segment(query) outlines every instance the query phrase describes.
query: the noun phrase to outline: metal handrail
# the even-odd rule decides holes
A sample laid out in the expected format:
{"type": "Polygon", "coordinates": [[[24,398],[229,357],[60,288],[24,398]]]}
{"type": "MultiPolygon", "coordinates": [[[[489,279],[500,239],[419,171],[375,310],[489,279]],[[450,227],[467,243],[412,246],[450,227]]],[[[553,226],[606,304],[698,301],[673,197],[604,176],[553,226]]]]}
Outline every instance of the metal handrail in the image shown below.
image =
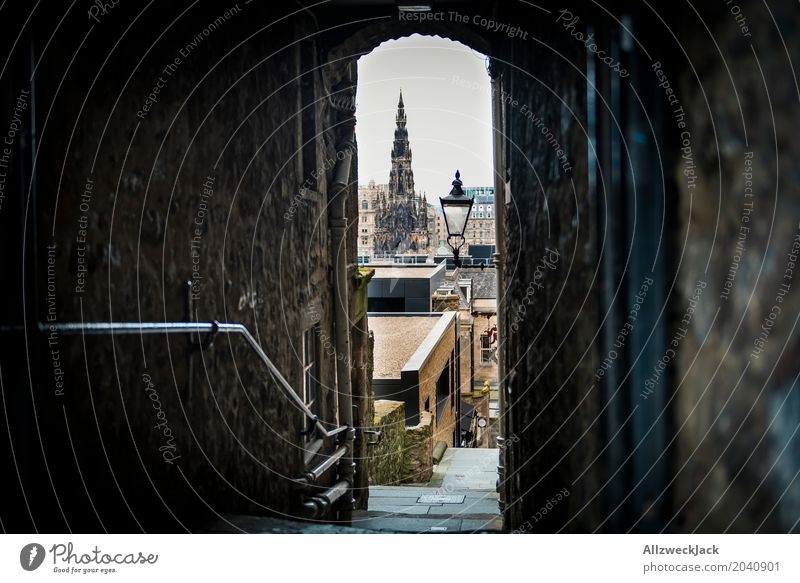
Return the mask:
{"type": "Polygon", "coordinates": [[[348,453],[349,449],[347,445],[343,445],[336,449],[333,453],[326,457],[314,467],[306,470],[302,477],[295,480],[295,484],[299,487],[306,488],[317,483],[327,471],[334,467],[344,455],[348,453]]]}
{"type": "Polygon", "coordinates": [[[324,437],[335,437],[350,429],[346,426],[340,426],[328,431],[316,416],[307,406],[272,362],[246,327],[240,323],[223,323],[215,321],[212,322],[104,322],[40,324],[40,330],[45,331],[55,330],[64,335],[75,334],[99,335],[104,334],[198,334],[205,333],[209,334],[208,341],[203,344],[208,347],[218,333],[241,335],[267,368],[286,397],[301,410],[309,424],[309,428],[315,429],[324,437]]]}

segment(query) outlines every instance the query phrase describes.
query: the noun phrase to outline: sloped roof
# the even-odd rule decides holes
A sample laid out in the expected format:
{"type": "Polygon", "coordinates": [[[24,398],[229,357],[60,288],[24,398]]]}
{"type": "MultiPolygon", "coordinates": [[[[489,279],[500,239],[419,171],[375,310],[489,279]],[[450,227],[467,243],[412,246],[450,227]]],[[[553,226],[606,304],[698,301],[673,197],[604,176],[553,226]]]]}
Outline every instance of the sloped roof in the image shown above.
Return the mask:
{"type": "Polygon", "coordinates": [[[369,315],[369,328],[374,334],[375,341],[374,350],[374,363],[373,378],[399,378],[402,369],[436,324],[438,319],[433,317],[419,316],[381,316],[369,315]]]}
{"type": "Polygon", "coordinates": [[[459,276],[464,279],[472,279],[472,297],[475,299],[491,299],[497,297],[497,278],[496,269],[488,267],[483,270],[479,268],[461,268],[459,271],[459,276]]]}

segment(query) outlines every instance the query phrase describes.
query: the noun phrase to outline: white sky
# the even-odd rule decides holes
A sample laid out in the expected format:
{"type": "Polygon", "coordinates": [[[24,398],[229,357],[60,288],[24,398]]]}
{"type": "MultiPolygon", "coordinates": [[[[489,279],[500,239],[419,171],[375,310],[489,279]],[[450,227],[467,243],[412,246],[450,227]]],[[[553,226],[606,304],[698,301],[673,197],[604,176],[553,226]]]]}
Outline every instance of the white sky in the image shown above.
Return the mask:
{"type": "Polygon", "coordinates": [[[414,34],[410,37],[385,42],[358,61],[357,115],[358,168],[359,184],[365,184],[372,178],[378,183],[388,183],[391,164],[390,156],[396,123],[395,119],[400,87],[403,91],[416,191],[427,194],[429,203],[438,203],[438,197],[449,193],[456,169],[460,169],[464,186],[493,186],[490,82],[484,56],[457,42],[445,39],[414,34]]]}

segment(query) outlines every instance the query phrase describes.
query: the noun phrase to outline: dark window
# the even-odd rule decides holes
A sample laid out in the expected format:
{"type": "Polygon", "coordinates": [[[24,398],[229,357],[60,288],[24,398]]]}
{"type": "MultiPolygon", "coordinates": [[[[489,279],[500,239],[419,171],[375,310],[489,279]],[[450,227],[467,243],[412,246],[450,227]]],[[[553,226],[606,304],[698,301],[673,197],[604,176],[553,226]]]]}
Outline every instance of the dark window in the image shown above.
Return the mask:
{"type": "Polygon", "coordinates": [[[441,372],[436,384],[436,410],[437,422],[439,421],[446,407],[447,401],[450,395],[451,368],[448,363],[441,372]]]}
{"type": "Polygon", "coordinates": [[[457,379],[457,373],[455,357],[455,351],[452,351],[450,358],[451,379],[450,388],[450,405],[451,411],[455,406],[456,395],[457,379]]]}
{"type": "Polygon", "coordinates": [[[368,209],[368,202],[365,198],[363,201],[362,199],[362,209],[368,209]]]}
{"type": "Polygon", "coordinates": [[[374,297],[372,298],[368,298],[368,312],[401,312],[405,311],[405,298],[384,298],[374,297]]]}

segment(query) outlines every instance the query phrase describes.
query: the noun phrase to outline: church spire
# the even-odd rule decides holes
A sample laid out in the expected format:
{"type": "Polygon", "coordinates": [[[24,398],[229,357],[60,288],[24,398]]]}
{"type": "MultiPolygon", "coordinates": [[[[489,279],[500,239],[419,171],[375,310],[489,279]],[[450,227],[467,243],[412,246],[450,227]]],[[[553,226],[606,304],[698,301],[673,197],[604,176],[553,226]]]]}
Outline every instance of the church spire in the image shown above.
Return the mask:
{"type": "Polygon", "coordinates": [[[404,108],[404,104],[402,94],[402,89],[400,89],[400,94],[397,108],[397,113],[396,120],[398,128],[404,128],[406,125],[406,120],[407,120],[404,108]]]}
{"type": "Polygon", "coordinates": [[[389,251],[400,254],[408,252],[429,252],[430,236],[428,229],[426,198],[416,196],[412,166],[412,155],[406,123],[407,119],[403,97],[401,88],[397,105],[396,124],[391,155],[391,167],[386,197],[380,206],[380,212],[375,215],[374,248],[377,253],[389,251]]]}

